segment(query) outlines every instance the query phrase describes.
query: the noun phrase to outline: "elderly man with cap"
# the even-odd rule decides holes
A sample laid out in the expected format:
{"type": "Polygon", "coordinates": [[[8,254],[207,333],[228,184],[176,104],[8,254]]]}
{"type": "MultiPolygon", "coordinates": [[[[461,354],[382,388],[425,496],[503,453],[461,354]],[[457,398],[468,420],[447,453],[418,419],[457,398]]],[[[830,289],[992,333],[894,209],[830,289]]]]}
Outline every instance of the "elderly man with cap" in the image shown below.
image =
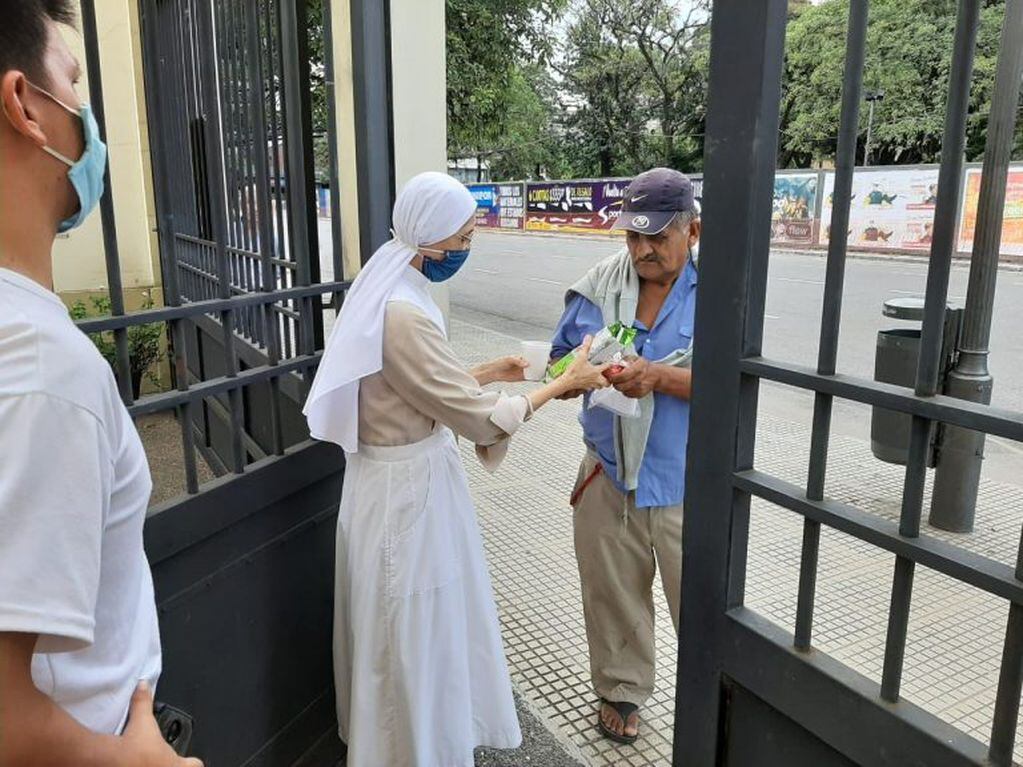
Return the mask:
{"type": "Polygon", "coordinates": [[[635,417],[618,415],[602,407],[593,407],[587,394],[580,415],[587,451],[572,496],[576,556],[579,568],[593,685],[601,700],[598,727],[607,738],[629,744],[638,738],[639,708],[654,692],[655,668],[653,585],[658,568],[677,634],[680,608],[683,502],[691,384],[691,357],[697,281],[695,254],[702,228],[691,181],[676,170],[657,168],[640,175],[629,185],[615,229],[626,231],[626,249],[598,264],[567,293],[565,310],[553,339],[553,359],[561,358],[603,328],[619,321],[637,332],[626,368],[609,380],[627,398],[638,400],[635,417]]]}

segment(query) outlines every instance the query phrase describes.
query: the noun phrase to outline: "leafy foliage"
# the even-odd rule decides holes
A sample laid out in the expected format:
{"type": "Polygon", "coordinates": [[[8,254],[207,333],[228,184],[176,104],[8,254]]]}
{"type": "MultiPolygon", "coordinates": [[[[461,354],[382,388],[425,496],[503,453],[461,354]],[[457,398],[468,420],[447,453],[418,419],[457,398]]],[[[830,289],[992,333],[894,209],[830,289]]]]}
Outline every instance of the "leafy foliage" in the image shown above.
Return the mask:
{"type": "MultiPolygon", "coordinates": [[[[128,343],[133,383],[137,386],[144,376],[153,386],[160,386],[160,381],[153,368],[164,358],[163,347],[164,331],[161,322],[133,326],[128,329],[128,343]]],[[[91,297],[91,312],[83,301],[77,301],[70,307],[70,315],[73,320],[80,321],[92,316],[109,316],[111,312],[111,302],[107,296],[91,297]]],[[[108,332],[88,334],[90,339],[113,369],[118,364],[114,333],[108,332]]],[[[147,296],[140,309],[145,310],[153,308],[152,298],[147,296]]],[[[140,393],[136,390],[135,397],[140,393]]]]}

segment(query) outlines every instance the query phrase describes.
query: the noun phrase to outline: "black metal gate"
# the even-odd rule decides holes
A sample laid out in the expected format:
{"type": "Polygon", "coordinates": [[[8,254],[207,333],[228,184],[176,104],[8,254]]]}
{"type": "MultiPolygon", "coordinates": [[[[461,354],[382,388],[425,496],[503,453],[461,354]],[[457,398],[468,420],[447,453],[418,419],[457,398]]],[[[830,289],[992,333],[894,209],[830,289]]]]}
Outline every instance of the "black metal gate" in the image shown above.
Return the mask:
{"type": "MultiPolygon", "coordinates": [[[[762,358],[773,178],[775,170],[787,0],[717,0],[714,4],[704,186],[704,229],[699,302],[684,541],[683,609],[674,765],[1011,765],[1023,678],[1023,542],[1015,568],[920,533],[929,436],[935,424],[947,424],[1023,442],[1023,415],[938,394],[937,384],[974,50],[981,2],[961,0],[957,19],[921,351],[915,391],[835,373],[846,249],[844,237],[830,238],[817,369],[762,358]],[[982,743],[899,697],[915,568],[926,567],[1006,600],[1008,614],[1001,673],[989,744],[982,743]],[[812,635],[821,524],[891,553],[894,571],[882,679],[869,679],[813,648],[812,635]],[[833,398],[837,397],[912,415],[913,430],[898,525],[824,497],[833,398]],[[795,631],[788,633],[744,605],[751,498],[757,496],[803,517],[804,531],[795,631]],[[805,488],[757,470],[755,450],[759,382],[763,379],[815,392],[811,456],[805,488]]],[[[832,232],[847,231],[867,28],[868,0],[851,0],[832,232]]],[[[1009,86],[991,109],[1015,114],[1019,89],[1018,51],[1023,15],[1018,0],[1008,0],[999,71],[1009,86]]],[[[989,131],[988,152],[1013,137],[989,131]]]]}
{"type": "MultiPolygon", "coordinates": [[[[300,410],[323,345],[323,313],[337,310],[345,287],[339,237],[335,236],[331,258],[338,281],[322,283],[313,184],[312,89],[321,86],[333,116],[329,0],[322,0],[323,18],[310,18],[311,3],[296,0],[139,0],[149,128],[165,306],[125,316],[113,206],[109,192],[101,203],[113,317],[79,323],[84,332],[112,332],[117,346],[116,372],[122,396],[134,418],[160,412],[175,414],[184,454],[184,495],[151,510],[144,534],[156,585],[165,665],[157,697],[196,716],[194,751],[209,765],[335,765],[343,750],[336,734],[331,663],[334,531],[343,467],[341,451],[310,440],[300,410]],[[174,389],[134,400],[131,387],[129,330],[156,322],[166,325],[174,389]],[[324,60],[311,62],[310,34],[323,34],[324,60]],[[201,485],[197,465],[204,461],[217,477],[201,485]],[[317,86],[311,68],[322,67],[317,86]]],[[[94,0],[82,0],[92,102],[104,126],[94,0]]],[[[337,157],[332,150],[334,234],[338,233],[337,157]]],[[[327,142],[335,144],[333,117],[327,125],[327,142]]]]}

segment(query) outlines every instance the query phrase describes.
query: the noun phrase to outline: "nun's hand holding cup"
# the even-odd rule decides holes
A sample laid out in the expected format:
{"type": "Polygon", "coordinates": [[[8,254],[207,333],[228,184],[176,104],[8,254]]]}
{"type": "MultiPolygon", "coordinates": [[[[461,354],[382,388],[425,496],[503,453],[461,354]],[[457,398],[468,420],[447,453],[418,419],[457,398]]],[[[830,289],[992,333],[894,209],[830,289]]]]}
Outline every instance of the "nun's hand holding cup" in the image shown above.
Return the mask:
{"type": "Polygon", "coordinates": [[[529,366],[529,362],[522,356],[508,356],[500,358],[488,363],[493,375],[493,381],[511,383],[526,381],[525,372],[529,366]]]}

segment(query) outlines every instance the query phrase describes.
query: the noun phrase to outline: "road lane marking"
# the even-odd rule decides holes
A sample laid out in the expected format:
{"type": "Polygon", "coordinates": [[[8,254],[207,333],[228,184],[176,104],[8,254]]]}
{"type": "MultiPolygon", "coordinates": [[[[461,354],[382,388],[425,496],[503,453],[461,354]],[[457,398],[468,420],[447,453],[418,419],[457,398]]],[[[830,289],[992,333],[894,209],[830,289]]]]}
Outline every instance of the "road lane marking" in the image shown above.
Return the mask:
{"type": "Polygon", "coordinates": [[[823,281],[819,281],[800,279],[795,278],[777,277],[776,280],[781,281],[794,283],[816,285],[821,286],[825,285],[823,281]]]}
{"type": "Polygon", "coordinates": [[[497,275],[498,273],[497,271],[478,268],[473,270],[478,273],[490,275],[497,275]]]}
{"type": "Polygon", "coordinates": [[[1023,448],[1013,442],[1011,442],[1002,438],[994,436],[990,436],[989,439],[1004,449],[1023,455],[1023,448]]]}
{"type": "Polygon", "coordinates": [[[552,285],[561,286],[563,282],[533,277],[527,277],[526,280],[529,281],[538,282],[552,285]]]}

